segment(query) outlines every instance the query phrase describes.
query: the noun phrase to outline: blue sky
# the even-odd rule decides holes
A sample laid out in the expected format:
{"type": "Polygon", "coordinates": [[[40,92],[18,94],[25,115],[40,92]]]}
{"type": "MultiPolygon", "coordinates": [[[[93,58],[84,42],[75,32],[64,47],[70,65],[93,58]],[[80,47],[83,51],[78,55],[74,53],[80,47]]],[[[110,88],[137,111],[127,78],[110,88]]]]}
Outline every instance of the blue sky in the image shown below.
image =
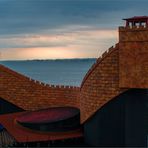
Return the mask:
{"type": "Polygon", "coordinates": [[[118,42],[118,26],[124,25],[124,21],[122,19],[134,16],[147,15],[148,11],[148,0],[0,0],[0,60],[13,60],[36,59],[46,59],[69,58],[87,58],[98,57],[107,49],[111,46],[118,42]]]}

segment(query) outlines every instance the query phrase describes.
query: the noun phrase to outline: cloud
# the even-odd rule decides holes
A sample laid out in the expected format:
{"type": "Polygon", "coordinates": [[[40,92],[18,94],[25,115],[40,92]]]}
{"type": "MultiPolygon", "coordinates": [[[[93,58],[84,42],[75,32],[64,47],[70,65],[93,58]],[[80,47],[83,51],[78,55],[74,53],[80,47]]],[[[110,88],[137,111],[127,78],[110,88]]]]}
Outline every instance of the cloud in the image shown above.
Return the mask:
{"type": "Polygon", "coordinates": [[[54,1],[50,0],[12,0],[7,0],[5,1],[0,1],[0,17],[1,21],[0,26],[0,35],[11,34],[15,34],[34,33],[38,33],[48,29],[52,30],[53,29],[61,27],[67,25],[82,25],[86,24],[92,26],[98,26],[112,28],[120,21],[122,17],[126,17],[126,15],[134,14],[140,13],[140,15],[148,11],[147,5],[148,3],[146,0],[137,1],[129,0],[100,0],[57,0],[54,1]]]}
{"type": "Polygon", "coordinates": [[[0,47],[1,57],[4,59],[19,59],[32,58],[60,58],[69,55],[69,57],[97,57],[105,50],[109,47],[116,43],[118,39],[117,30],[118,26],[123,24],[122,18],[129,17],[136,15],[146,15],[148,11],[148,0],[81,0],[15,0],[0,0],[0,47]],[[42,52],[42,50],[44,54],[39,55],[38,52],[42,52]],[[64,54],[59,54],[62,50],[64,54]],[[58,53],[54,52],[58,50],[58,53]],[[48,53],[51,52],[52,54],[48,53]]]}
{"type": "Polygon", "coordinates": [[[77,44],[88,45],[98,44],[99,41],[102,42],[105,40],[115,40],[113,39],[117,38],[117,30],[109,29],[105,30],[101,30],[98,28],[91,28],[84,26],[64,26],[66,27],[56,30],[54,30],[54,32],[50,34],[49,33],[41,34],[34,34],[18,35],[14,35],[2,37],[0,37],[0,47],[4,49],[5,48],[21,48],[40,47],[65,47],[69,45],[77,44]]]}
{"type": "Polygon", "coordinates": [[[34,59],[41,58],[39,59],[48,58],[70,58],[81,57],[85,58],[92,57],[98,57],[103,51],[107,49],[113,44],[118,41],[117,40],[117,30],[100,30],[96,28],[89,28],[85,26],[76,26],[77,29],[72,31],[71,28],[76,28],[73,26],[65,26],[64,28],[58,29],[62,32],[60,34],[54,33],[56,34],[35,34],[23,36],[19,35],[11,36],[3,38],[1,36],[0,41],[0,43],[2,54],[1,58],[4,59],[24,59],[25,57],[29,59],[34,59]],[[16,53],[18,54],[13,54],[16,53]]]}

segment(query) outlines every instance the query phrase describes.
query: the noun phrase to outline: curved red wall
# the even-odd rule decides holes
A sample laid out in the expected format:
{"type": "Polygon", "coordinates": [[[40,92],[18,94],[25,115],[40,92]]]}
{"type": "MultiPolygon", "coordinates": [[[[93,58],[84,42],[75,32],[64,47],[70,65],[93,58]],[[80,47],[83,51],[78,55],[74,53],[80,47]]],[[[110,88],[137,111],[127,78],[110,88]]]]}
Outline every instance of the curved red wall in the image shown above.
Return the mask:
{"type": "Polygon", "coordinates": [[[117,43],[114,49],[114,47],[111,47],[108,51],[103,54],[101,58],[100,57],[88,72],[84,78],[84,79],[81,86],[80,102],[81,116],[81,120],[82,124],[84,122],[90,117],[100,108],[105,104],[116,96],[126,90],[124,89],[120,89],[119,86],[119,47],[117,43]]]}
{"type": "Polygon", "coordinates": [[[37,81],[35,81],[16,72],[7,68],[2,65],[0,65],[0,97],[26,110],[33,110],[51,107],[52,106],[72,106],[80,108],[79,107],[79,94],[80,90],[79,87],[66,86],[62,86],[46,85],[37,81]]]}

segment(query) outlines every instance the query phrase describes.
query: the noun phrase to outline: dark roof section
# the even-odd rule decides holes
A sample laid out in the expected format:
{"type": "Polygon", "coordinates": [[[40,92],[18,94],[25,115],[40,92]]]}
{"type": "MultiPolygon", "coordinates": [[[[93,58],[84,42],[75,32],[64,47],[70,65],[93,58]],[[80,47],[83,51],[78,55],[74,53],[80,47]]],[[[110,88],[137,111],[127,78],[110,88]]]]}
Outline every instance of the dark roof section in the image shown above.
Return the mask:
{"type": "Polygon", "coordinates": [[[58,132],[69,131],[74,130],[80,128],[80,110],[76,108],[72,107],[68,107],[64,106],[66,107],[53,107],[51,108],[34,111],[27,112],[22,114],[18,116],[17,116],[15,120],[16,120],[18,124],[22,125],[24,127],[34,130],[39,131],[43,131],[58,132]]]}
{"type": "Polygon", "coordinates": [[[127,18],[126,18],[122,20],[133,21],[144,21],[148,20],[148,16],[133,16],[135,17],[127,18]]]}

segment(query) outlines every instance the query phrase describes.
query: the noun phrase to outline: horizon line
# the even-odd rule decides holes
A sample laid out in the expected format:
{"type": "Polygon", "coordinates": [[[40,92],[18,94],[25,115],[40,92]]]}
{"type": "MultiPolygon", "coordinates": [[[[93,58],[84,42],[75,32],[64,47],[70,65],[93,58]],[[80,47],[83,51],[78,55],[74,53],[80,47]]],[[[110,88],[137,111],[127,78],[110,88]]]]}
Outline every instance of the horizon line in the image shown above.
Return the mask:
{"type": "Polygon", "coordinates": [[[11,61],[9,62],[14,61],[48,61],[49,60],[54,61],[58,60],[56,61],[61,60],[85,60],[89,59],[87,60],[94,59],[98,59],[93,57],[91,58],[67,58],[63,59],[65,58],[61,58],[57,59],[59,58],[55,59],[16,59],[12,60],[14,59],[10,60],[0,60],[0,62],[4,62],[11,61]]]}

